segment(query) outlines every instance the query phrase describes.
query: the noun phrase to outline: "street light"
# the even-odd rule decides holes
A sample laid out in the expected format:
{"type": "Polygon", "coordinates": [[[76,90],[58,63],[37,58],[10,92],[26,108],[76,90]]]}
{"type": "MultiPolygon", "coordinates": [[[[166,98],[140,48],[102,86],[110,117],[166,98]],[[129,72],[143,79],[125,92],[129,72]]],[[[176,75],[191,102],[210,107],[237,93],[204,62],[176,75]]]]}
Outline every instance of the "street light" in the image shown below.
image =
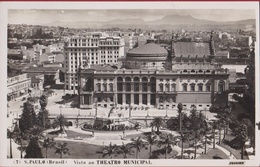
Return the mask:
{"type": "Polygon", "coordinates": [[[166,117],[168,117],[167,112],[168,112],[167,108],[169,107],[167,105],[166,107],[166,117]]]}
{"type": "Polygon", "coordinates": [[[206,107],[204,109],[205,113],[205,117],[207,120],[207,115],[206,114],[207,108],[206,107]]]}
{"type": "Polygon", "coordinates": [[[60,107],[60,116],[62,113],[62,108],[63,108],[60,104],[59,109],[60,107]]]}
{"type": "Polygon", "coordinates": [[[80,114],[80,109],[78,109],[78,117],[80,114]]]}

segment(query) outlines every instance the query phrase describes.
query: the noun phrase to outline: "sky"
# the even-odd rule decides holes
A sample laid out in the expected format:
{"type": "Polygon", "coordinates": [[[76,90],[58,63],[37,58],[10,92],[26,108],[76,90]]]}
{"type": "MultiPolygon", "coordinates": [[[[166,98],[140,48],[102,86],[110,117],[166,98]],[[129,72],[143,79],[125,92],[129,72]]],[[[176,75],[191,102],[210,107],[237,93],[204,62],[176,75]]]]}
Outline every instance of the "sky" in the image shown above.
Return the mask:
{"type": "Polygon", "coordinates": [[[116,19],[134,19],[138,18],[147,21],[151,21],[163,18],[164,16],[176,14],[181,15],[190,15],[198,19],[205,19],[215,21],[234,21],[250,19],[255,19],[255,14],[254,10],[250,9],[125,9],[117,10],[119,9],[99,10],[78,10],[65,10],[61,9],[57,10],[47,9],[8,9],[8,23],[13,24],[35,24],[40,25],[52,22],[58,21],[67,22],[90,21],[108,21],[116,19]]]}

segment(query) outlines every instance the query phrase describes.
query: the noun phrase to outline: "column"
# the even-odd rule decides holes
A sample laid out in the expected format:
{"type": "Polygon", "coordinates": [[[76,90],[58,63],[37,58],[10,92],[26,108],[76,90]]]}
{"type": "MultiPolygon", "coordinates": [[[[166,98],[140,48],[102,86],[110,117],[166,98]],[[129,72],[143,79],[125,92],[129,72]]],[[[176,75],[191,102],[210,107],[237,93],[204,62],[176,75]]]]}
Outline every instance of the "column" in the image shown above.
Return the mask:
{"type": "Polygon", "coordinates": [[[159,104],[159,97],[160,96],[156,95],[156,102],[155,106],[159,107],[158,106],[159,104]]]}
{"type": "Polygon", "coordinates": [[[142,93],[139,93],[139,105],[142,105],[142,93]]]}
{"type": "Polygon", "coordinates": [[[129,104],[134,105],[134,95],[135,94],[131,93],[131,103],[129,104]]]}
{"type": "Polygon", "coordinates": [[[131,96],[130,94],[131,98],[131,103],[129,104],[134,105],[134,84],[132,80],[131,87],[131,96]]]}
{"type": "Polygon", "coordinates": [[[150,103],[151,95],[149,91],[147,94],[147,105],[150,106],[150,103]]]}
{"type": "Polygon", "coordinates": [[[125,83],[123,81],[122,86],[122,105],[125,105],[126,103],[126,96],[125,94],[126,90],[125,92],[126,87],[125,89],[125,83]]]}

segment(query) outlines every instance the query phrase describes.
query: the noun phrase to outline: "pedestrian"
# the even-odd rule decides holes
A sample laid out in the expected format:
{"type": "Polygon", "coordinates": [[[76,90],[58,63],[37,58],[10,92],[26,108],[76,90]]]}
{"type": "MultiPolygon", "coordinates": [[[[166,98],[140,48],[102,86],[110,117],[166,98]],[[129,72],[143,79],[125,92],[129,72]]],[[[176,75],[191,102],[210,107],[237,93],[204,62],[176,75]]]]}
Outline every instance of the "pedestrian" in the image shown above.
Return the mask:
{"type": "Polygon", "coordinates": [[[123,137],[125,137],[125,130],[123,130],[123,137]]]}
{"type": "Polygon", "coordinates": [[[92,130],[92,135],[94,138],[94,130],[92,130]]]}

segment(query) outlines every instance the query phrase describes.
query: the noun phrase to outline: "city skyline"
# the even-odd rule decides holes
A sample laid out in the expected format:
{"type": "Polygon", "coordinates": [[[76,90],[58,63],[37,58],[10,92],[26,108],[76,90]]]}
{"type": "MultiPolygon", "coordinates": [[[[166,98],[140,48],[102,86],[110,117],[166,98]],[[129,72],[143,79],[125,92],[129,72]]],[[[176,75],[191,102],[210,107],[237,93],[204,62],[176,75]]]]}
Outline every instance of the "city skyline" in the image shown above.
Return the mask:
{"type": "Polygon", "coordinates": [[[89,10],[75,9],[71,10],[63,9],[54,10],[50,9],[9,9],[8,12],[8,24],[22,24],[43,25],[57,21],[68,22],[92,21],[103,22],[109,21],[117,19],[141,19],[145,21],[153,21],[159,19],[169,15],[176,15],[185,16],[189,15],[197,19],[209,20],[211,21],[222,22],[237,21],[251,19],[255,19],[255,11],[252,9],[166,9],[168,10],[162,9],[113,9],[101,10],[93,9],[89,10]]]}

